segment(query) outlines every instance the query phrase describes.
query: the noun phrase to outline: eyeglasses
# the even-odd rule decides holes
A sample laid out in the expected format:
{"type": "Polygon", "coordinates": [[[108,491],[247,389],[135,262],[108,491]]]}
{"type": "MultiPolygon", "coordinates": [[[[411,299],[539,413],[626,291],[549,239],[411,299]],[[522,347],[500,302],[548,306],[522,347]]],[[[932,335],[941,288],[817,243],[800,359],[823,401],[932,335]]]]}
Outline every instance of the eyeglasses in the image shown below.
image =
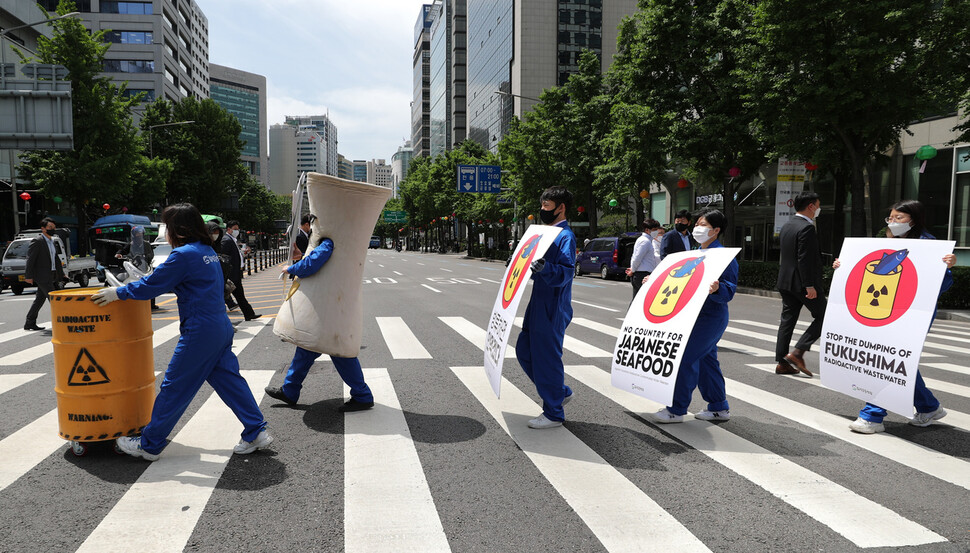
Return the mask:
{"type": "Polygon", "coordinates": [[[895,222],[909,222],[910,217],[907,215],[899,215],[894,218],[892,217],[887,217],[884,222],[888,224],[895,222]]]}

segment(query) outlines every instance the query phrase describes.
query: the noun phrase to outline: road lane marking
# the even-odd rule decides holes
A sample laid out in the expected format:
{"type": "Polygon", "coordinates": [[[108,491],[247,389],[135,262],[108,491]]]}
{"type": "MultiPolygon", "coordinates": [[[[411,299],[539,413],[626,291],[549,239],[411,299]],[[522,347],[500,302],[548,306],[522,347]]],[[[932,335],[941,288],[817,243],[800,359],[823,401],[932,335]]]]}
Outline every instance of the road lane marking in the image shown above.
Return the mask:
{"type": "Polygon", "coordinates": [[[495,280],[482,277],[475,277],[478,278],[480,280],[496,284],[502,284],[502,282],[500,281],[495,280]]]}
{"type": "Polygon", "coordinates": [[[501,400],[496,398],[481,366],[469,367],[451,367],[452,371],[532,462],[541,474],[556,490],[596,536],[607,551],[643,552],[645,544],[649,544],[649,549],[659,551],[710,551],[703,543],[658,504],[565,427],[542,430],[529,429],[526,422],[542,409],[508,380],[503,378],[501,400]]]}
{"type": "MultiPolygon", "coordinates": [[[[612,358],[613,353],[574,338],[566,334],[563,343],[563,348],[584,358],[612,358]]],[[[514,321],[515,326],[520,327],[523,325],[524,317],[516,317],[514,321]]]]}
{"type": "MultiPolygon", "coordinates": [[[[769,329],[777,329],[779,325],[747,320],[731,320],[730,325],[735,323],[769,329]]],[[[768,335],[747,332],[739,330],[732,330],[729,325],[728,331],[749,335],[753,337],[760,337],[772,343],[777,342],[777,337],[768,335]]],[[[929,352],[924,349],[920,357],[929,358],[937,358],[942,357],[942,355],[929,352]]],[[[800,321],[796,321],[796,327],[800,330],[804,330],[804,328],[810,325],[810,322],[800,321]]],[[[772,352],[768,357],[773,357],[774,353],[772,352]]],[[[969,349],[966,353],[970,353],[969,349]]],[[[949,347],[947,346],[939,346],[942,347],[949,347]]],[[[759,356],[766,356],[764,355],[756,355],[759,356]]]]}
{"type": "Polygon", "coordinates": [[[52,342],[48,341],[41,344],[16,352],[0,358],[0,366],[18,366],[35,360],[53,353],[53,346],[52,342]]]}
{"type": "MultiPolygon", "coordinates": [[[[370,368],[362,371],[375,399],[374,408],[363,412],[346,414],[344,418],[344,537],[346,552],[451,551],[406,420],[387,370],[370,368]]],[[[344,386],[345,397],[349,397],[349,388],[344,386]]]]}
{"type": "Polygon", "coordinates": [[[617,314],[620,310],[607,307],[593,304],[587,303],[573,299],[572,302],[578,304],[599,309],[611,312],[616,312],[617,314]]]}
{"type": "MultiPolygon", "coordinates": [[[[739,343],[726,340],[722,338],[717,345],[719,349],[723,349],[757,357],[773,357],[774,353],[770,351],[739,343]]],[[[598,323],[584,319],[579,319],[583,322],[578,322],[578,324],[606,334],[610,336],[615,340],[619,333],[620,328],[598,323]]]]}
{"type": "Polygon", "coordinates": [[[44,375],[44,373],[26,373],[24,374],[4,374],[0,375],[0,394],[4,393],[15,388],[32,381],[44,375]]]}
{"type": "Polygon", "coordinates": [[[438,293],[442,293],[441,291],[430,286],[426,284],[422,284],[422,286],[434,292],[438,293]]]}
{"type": "Polygon", "coordinates": [[[401,317],[375,317],[379,326],[385,342],[394,359],[433,359],[430,354],[422,345],[401,317]]]}
{"type": "Polygon", "coordinates": [[[453,272],[452,270],[448,269],[441,267],[443,268],[439,268],[443,271],[448,272],[453,272]]]}
{"type": "MultiPolygon", "coordinates": [[[[33,335],[36,331],[29,331],[22,329],[15,329],[17,330],[8,331],[0,334],[0,343],[2,343],[26,336],[33,335]]],[[[49,325],[49,322],[45,323],[49,325]]]]}
{"type": "MultiPolygon", "coordinates": [[[[463,317],[439,317],[440,320],[457,332],[461,336],[484,352],[486,333],[485,329],[474,324],[463,317]]],[[[510,359],[515,358],[515,348],[514,347],[507,347],[505,353],[505,358],[510,359]]]]}
{"type": "Polygon", "coordinates": [[[967,367],[950,363],[923,363],[925,366],[956,373],[966,375],[970,375],[970,371],[967,367]]]}
{"type": "MultiPolygon", "coordinates": [[[[687,419],[683,424],[665,425],[662,429],[674,438],[693,448],[828,527],[860,547],[901,547],[946,541],[946,539],[882,506],[783,457],[709,422],[687,419]]],[[[594,366],[567,366],[566,371],[572,377],[631,412],[638,413],[655,412],[665,406],[612,386],[609,373],[594,366]]]]}
{"type": "Polygon", "coordinates": [[[397,271],[393,271],[396,275],[400,276],[404,276],[403,275],[402,273],[397,271]]]}

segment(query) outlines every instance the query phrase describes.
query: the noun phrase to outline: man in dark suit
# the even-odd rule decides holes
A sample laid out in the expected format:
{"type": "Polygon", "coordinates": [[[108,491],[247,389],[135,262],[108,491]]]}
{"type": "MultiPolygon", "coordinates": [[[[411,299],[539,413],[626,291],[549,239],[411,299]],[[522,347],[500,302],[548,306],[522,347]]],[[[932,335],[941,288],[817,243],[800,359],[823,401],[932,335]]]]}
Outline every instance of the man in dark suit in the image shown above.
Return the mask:
{"type": "Polygon", "coordinates": [[[819,196],[813,192],[802,192],[795,197],[793,204],[796,213],[780,230],[780,267],[777,284],[782,300],[782,310],[776,345],[776,374],[796,374],[800,371],[811,377],[812,373],[807,369],[803,356],[820,336],[826,304],[823,287],[822,260],[818,236],[814,222],[820,210],[819,196]],[[814,319],[792,350],[788,351],[795,325],[803,306],[807,307],[814,319]]]}
{"type": "Polygon", "coordinates": [[[37,319],[40,309],[48,299],[48,293],[57,288],[59,283],[65,277],[64,270],[59,255],[61,251],[60,243],[53,241],[56,225],[51,218],[43,218],[40,226],[42,234],[31,241],[29,245],[25,271],[25,281],[29,284],[35,284],[37,288],[35,298],[26,316],[24,330],[38,331],[44,329],[36,324],[37,319]]]}
{"type": "Polygon", "coordinates": [[[692,244],[692,239],[689,233],[691,216],[690,212],[686,210],[681,210],[676,215],[674,221],[674,232],[666,232],[662,238],[660,255],[661,259],[672,253],[691,250],[692,244]]]}
{"type": "Polygon", "coordinates": [[[240,235],[239,224],[235,221],[231,221],[227,223],[228,234],[222,239],[220,246],[220,252],[229,258],[229,278],[235,286],[235,290],[231,293],[243,314],[246,321],[254,320],[262,316],[255,313],[252,307],[246,299],[242,283],[242,269],[243,255],[239,247],[236,239],[240,235]]]}
{"type": "Polygon", "coordinates": [[[300,260],[306,253],[308,248],[312,222],[316,219],[316,216],[312,214],[307,214],[302,217],[300,226],[295,241],[296,248],[299,250],[299,257],[296,256],[296,252],[294,252],[293,261],[296,262],[300,260]]]}

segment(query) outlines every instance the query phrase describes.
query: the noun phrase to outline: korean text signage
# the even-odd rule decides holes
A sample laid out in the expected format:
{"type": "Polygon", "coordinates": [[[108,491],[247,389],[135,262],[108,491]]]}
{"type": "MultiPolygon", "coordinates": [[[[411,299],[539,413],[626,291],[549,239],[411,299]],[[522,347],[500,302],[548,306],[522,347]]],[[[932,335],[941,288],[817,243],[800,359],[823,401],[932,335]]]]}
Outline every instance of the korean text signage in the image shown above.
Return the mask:
{"type": "Polygon", "coordinates": [[[485,372],[495,394],[499,398],[505,352],[516,312],[532,273],[530,263],[543,257],[563,227],[534,224],[527,228],[506,271],[491,314],[486,332],[484,359],[485,372]]]}
{"type": "Polygon", "coordinates": [[[613,386],[666,405],[671,405],[674,387],[684,350],[700,311],[708,296],[711,283],[716,280],[739,252],[739,248],[715,248],[669,254],[658,266],[634,299],[625,318],[614,349],[611,374],[613,386]]]}
{"type": "Polygon", "coordinates": [[[825,316],[820,346],[820,368],[822,385],[908,417],[912,417],[915,380],[924,341],[933,317],[946,267],[942,259],[945,254],[952,253],[955,243],[951,241],[875,238],[846,238],[841,251],[839,269],[835,271],[825,316]]]}
{"type": "Polygon", "coordinates": [[[793,206],[793,200],[796,195],[803,191],[806,171],[804,163],[781,157],[778,162],[778,173],[776,191],[774,226],[774,237],[779,236],[781,228],[795,213],[793,206]]]}
{"type": "Polygon", "coordinates": [[[501,193],[501,167],[497,166],[457,165],[458,177],[458,192],[501,193]]]}

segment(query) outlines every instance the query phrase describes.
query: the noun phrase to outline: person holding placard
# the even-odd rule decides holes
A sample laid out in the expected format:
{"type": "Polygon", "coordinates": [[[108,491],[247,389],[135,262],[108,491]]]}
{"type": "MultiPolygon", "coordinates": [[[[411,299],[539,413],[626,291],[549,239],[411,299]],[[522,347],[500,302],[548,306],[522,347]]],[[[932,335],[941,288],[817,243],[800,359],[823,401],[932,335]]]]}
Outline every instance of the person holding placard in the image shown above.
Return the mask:
{"type": "Polygon", "coordinates": [[[572,318],[571,287],[574,275],[576,239],[566,220],[566,214],[572,202],[572,194],[564,187],[557,186],[546,189],[540,196],[541,207],[539,217],[543,224],[563,227],[543,257],[531,263],[533,286],[530,300],[525,312],[521,331],[516,342],[516,356],[526,375],[532,380],[543,403],[543,413],[528,422],[530,428],[543,429],[561,426],[564,419],[563,405],[573,398],[573,392],[565,383],[562,355],[565,330],[572,318]]]}
{"type": "MultiPolygon", "coordinates": [[[[893,205],[886,220],[887,226],[886,237],[891,238],[902,238],[934,240],[934,236],[927,232],[925,222],[925,208],[921,202],[914,200],[904,200],[893,205]]],[[[914,426],[925,427],[946,416],[947,412],[941,407],[940,403],[926,386],[919,371],[917,369],[913,402],[917,413],[908,423],[914,426]]],[[[858,418],[849,425],[850,430],[857,433],[870,434],[884,432],[883,418],[888,414],[885,409],[873,404],[867,403],[859,412],[858,418]]],[[[956,262],[956,257],[952,252],[943,256],[942,260],[947,267],[940,290],[940,295],[952,286],[953,278],[950,269],[956,262]]],[[[841,264],[837,258],[832,267],[838,270],[841,264]]]]}
{"type": "MultiPolygon", "coordinates": [[[[729,320],[728,302],[732,300],[736,292],[739,270],[738,262],[733,259],[717,280],[711,282],[708,296],[701,310],[685,347],[673,393],[673,404],[649,416],[655,423],[680,423],[687,412],[694,389],[698,387],[708,407],[694,416],[699,420],[723,421],[730,419],[729,406],[726,398],[725,383],[717,357],[717,343],[727,327],[729,320]]],[[[728,229],[726,216],[718,210],[709,210],[698,217],[692,235],[701,250],[723,247],[719,240],[720,235],[728,229]]]]}

